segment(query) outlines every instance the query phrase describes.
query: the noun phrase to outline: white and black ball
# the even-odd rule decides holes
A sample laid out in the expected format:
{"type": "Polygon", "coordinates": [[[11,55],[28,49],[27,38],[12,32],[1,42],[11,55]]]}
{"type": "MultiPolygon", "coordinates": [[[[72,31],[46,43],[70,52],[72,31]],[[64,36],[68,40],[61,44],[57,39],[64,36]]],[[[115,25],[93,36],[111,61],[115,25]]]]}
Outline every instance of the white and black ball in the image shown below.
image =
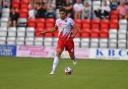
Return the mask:
{"type": "Polygon", "coordinates": [[[64,72],[66,75],[71,75],[73,71],[73,69],[72,68],[68,66],[69,67],[65,67],[64,72]]]}

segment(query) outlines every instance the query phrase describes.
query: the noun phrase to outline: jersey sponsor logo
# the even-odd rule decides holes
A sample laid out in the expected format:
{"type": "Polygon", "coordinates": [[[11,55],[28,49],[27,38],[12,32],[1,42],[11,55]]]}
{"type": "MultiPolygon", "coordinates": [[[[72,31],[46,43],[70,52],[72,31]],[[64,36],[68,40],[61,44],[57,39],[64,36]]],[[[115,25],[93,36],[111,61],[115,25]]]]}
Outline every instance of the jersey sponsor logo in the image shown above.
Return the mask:
{"type": "Polygon", "coordinates": [[[62,23],[60,23],[59,22],[58,27],[62,27],[62,23]]]}

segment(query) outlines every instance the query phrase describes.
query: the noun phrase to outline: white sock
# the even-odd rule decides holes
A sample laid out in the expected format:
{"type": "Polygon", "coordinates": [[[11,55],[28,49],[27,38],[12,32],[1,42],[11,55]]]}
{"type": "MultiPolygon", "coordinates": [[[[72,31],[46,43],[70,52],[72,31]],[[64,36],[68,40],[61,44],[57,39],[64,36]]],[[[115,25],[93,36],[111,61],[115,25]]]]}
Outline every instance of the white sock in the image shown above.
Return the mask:
{"type": "Polygon", "coordinates": [[[56,56],[55,55],[52,68],[52,72],[55,72],[57,66],[59,62],[59,58],[56,56]]]}

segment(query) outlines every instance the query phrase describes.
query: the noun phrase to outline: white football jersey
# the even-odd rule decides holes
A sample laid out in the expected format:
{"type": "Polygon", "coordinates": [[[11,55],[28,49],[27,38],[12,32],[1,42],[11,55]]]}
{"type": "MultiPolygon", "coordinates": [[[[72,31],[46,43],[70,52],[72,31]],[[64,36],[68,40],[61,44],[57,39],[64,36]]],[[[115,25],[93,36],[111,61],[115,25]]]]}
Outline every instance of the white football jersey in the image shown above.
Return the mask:
{"type": "Polygon", "coordinates": [[[56,20],[56,24],[55,24],[58,28],[59,34],[59,38],[66,38],[71,36],[72,25],[73,26],[74,25],[74,21],[70,18],[66,17],[68,18],[63,19],[65,20],[60,19],[60,18],[56,20]]]}

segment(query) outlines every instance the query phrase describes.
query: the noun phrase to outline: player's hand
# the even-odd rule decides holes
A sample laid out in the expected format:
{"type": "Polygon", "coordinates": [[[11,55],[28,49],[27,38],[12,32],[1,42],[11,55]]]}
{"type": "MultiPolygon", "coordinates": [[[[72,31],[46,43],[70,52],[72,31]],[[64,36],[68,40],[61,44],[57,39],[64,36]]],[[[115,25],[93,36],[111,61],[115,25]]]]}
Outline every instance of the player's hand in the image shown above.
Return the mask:
{"type": "Polygon", "coordinates": [[[70,36],[73,38],[75,38],[75,35],[73,34],[70,36]]]}

